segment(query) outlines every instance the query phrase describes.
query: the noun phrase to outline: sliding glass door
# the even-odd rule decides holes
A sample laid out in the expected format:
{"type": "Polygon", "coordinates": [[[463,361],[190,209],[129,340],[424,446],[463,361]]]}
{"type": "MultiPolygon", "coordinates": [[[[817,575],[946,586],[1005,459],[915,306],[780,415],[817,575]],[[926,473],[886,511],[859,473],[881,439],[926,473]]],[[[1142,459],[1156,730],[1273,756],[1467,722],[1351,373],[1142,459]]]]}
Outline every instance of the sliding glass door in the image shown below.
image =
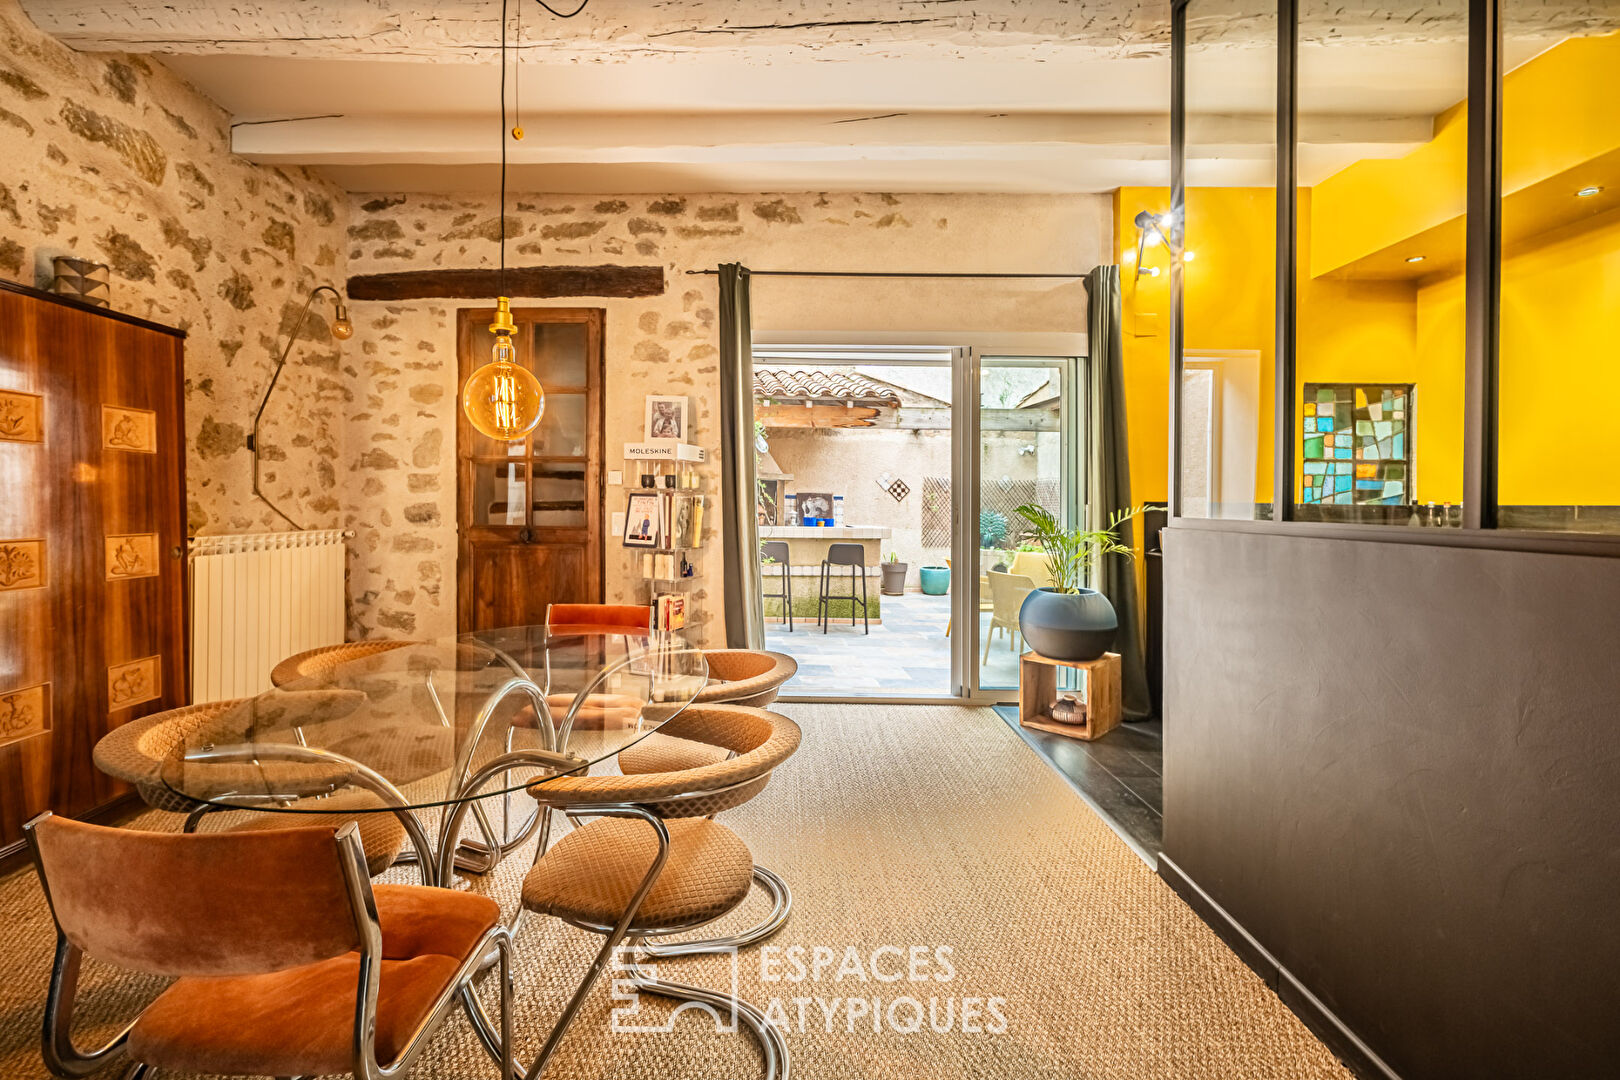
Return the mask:
{"type": "Polygon", "coordinates": [[[1018,508],[1033,505],[1044,508],[1066,526],[1080,519],[1079,485],[1084,473],[1080,456],[1078,360],[1071,358],[986,356],[978,363],[977,436],[973,463],[978,501],[976,518],[969,522],[976,579],[971,581],[977,642],[971,660],[976,696],[1006,699],[1018,687],[1018,658],[1025,648],[1018,630],[1018,610],[1030,591],[1050,584],[1046,558],[1028,539],[1028,523],[1018,508]]]}
{"type": "Polygon", "coordinates": [[[1029,590],[1047,583],[1043,557],[1028,545],[1019,506],[1040,504],[1066,523],[1079,521],[1079,485],[1085,473],[1078,428],[1081,360],[1059,355],[1013,355],[1009,350],[945,344],[756,344],[754,348],[757,471],[766,646],[794,657],[800,666],[791,697],[826,700],[1012,700],[1017,689],[1017,609],[1029,590]]]}

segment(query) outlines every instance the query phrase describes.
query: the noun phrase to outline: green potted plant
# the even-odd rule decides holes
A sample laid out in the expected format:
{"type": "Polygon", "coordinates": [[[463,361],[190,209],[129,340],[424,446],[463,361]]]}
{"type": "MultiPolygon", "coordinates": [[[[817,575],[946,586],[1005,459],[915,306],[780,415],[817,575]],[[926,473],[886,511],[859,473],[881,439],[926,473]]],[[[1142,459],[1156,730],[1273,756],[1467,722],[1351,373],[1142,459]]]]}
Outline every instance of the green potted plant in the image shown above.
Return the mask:
{"type": "Polygon", "coordinates": [[[896,596],[903,594],[909,567],[907,563],[899,561],[898,553],[891,551],[886,560],[880,563],[882,576],[880,594],[896,596]]]}
{"type": "Polygon", "coordinates": [[[981,549],[991,549],[999,547],[1007,536],[1009,523],[1005,515],[993,510],[982,510],[980,516],[980,526],[981,549]]]}
{"type": "Polygon", "coordinates": [[[1142,512],[1142,506],[1114,513],[1104,530],[1065,529],[1045,507],[1027,503],[1016,510],[1029,523],[1031,538],[1047,556],[1052,584],[1032,590],[1025,598],[1019,612],[1019,631],[1034,651],[1053,660],[1086,661],[1100,657],[1112,646],[1118,627],[1117,614],[1106,596],[1083,585],[1088,567],[1107,555],[1133,556],[1130,547],[1120,542],[1118,530],[1124,523],[1142,512]]]}

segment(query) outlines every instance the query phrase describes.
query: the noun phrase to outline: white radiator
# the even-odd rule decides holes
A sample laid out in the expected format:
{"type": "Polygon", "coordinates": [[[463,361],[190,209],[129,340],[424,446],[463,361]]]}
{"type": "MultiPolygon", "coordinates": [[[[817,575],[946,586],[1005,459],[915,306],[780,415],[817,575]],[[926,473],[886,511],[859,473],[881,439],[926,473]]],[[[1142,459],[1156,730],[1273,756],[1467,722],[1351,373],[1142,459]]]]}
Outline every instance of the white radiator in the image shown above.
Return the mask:
{"type": "Polygon", "coordinates": [[[255,695],[271,688],[270,670],[284,658],[307,649],[345,641],[345,535],[343,529],[195,537],[190,543],[192,703],[199,703],[255,695]]]}

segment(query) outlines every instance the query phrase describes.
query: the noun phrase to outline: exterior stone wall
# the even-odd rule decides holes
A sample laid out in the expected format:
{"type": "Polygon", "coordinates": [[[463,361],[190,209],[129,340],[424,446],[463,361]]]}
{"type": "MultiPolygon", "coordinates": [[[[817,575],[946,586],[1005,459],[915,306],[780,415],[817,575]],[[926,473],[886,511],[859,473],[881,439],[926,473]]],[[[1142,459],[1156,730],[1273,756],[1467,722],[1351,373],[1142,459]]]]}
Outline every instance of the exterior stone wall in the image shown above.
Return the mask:
{"type": "MultiPolygon", "coordinates": [[[[1084,272],[1107,257],[1111,241],[1107,196],[776,195],[566,196],[516,194],[508,199],[508,265],[618,264],[664,266],[666,294],[643,299],[514,300],[514,306],[600,307],[606,311],[606,470],[621,469],[621,445],[641,438],[646,394],[687,394],[692,401],[693,439],[711,454],[701,471],[713,508],[698,566],[696,636],[712,644],[723,638],[718,503],[718,289],[715,277],[686,274],[735,260],[760,269],[1084,272]]],[[[425,301],[353,304],[357,332],[346,352],[347,402],[343,468],[348,480],[344,523],[358,533],[351,562],[351,631],[356,637],[441,634],[455,632],[456,510],[457,308],[491,306],[476,301],[425,301]]],[[[1085,292],[1077,279],[1015,282],[755,278],[753,318],[757,331],[873,332],[1085,331],[1085,292]]],[[[346,258],[353,274],[497,266],[498,218],[495,197],[378,194],[351,197],[346,258]]],[[[610,535],[604,540],[607,601],[646,602],[629,553],[610,535]]],[[[624,509],[625,488],[607,489],[606,513],[624,509]]]]}
{"type": "MultiPolygon", "coordinates": [[[[76,53],[36,29],[13,0],[0,0],[0,275],[30,285],[48,286],[54,256],[71,255],[110,264],[112,308],[186,330],[186,416],[189,518],[193,533],[247,532],[288,527],[269,506],[253,497],[246,434],[276,358],[311,286],[344,281],[346,199],[339,190],[303,172],[258,166],[229,152],[229,116],[159,64],[143,56],[76,53]]],[[[322,319],[309,319],[267,414],[264,436],[265,488],[300,525],[333,528],[341,521],[339,458],[348,386],[340,371],[341,355],[322,319]]]]}

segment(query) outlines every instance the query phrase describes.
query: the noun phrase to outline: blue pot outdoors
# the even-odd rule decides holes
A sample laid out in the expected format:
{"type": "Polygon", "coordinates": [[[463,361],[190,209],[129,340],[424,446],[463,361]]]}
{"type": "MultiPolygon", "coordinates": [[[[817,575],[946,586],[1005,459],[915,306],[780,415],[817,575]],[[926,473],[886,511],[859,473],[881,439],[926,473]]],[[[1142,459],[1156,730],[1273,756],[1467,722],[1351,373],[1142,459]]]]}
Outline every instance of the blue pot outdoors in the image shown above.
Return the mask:
{"type": "Polygon", "coordinates": [[[1022,603],[1019,614],[1019,630],[1026,642],[1036,653],[1051,659],[1067,661],[1087,661],[1099,658],[1112,647],[1118,628],[1117,614],[1108,599],[1097,590],[1083,589],[1073,593],[1060,593],[1045,587],[1030,592],[1022,603]]]}
{"type": "Polygon", "coordinates": [[[949,590],[951,568],[942,566],[924,566],[919,569],[919,573],[922,592],[928,595],[945,595],[949,590]]]}

